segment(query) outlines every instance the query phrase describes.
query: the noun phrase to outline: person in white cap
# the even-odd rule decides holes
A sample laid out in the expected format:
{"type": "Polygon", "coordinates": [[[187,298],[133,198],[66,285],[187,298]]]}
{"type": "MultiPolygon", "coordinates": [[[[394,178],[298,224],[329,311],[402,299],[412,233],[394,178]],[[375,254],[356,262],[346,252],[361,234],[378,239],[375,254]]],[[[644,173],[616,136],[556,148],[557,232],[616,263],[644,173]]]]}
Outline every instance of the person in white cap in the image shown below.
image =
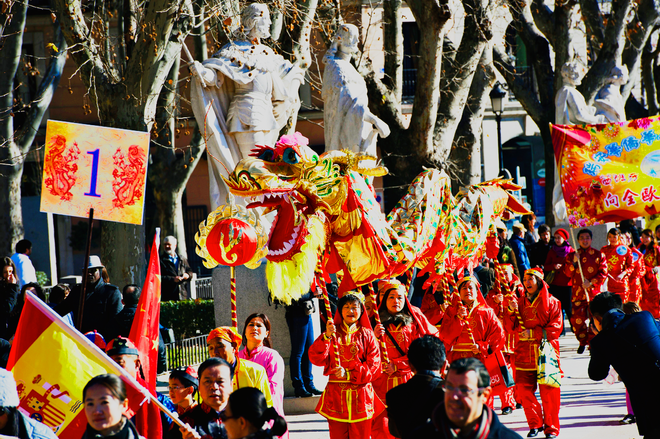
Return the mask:
{"type": "Polygon", "coordinates": [[[11,437],[17,437],[20,439],[56,439],[57,437],[48,426],[26,416],[16,408],[21,404],[18,395],[16,383],[12,373],[4,369],[0,369],[0,436],[11,437]]]}
{"type": "MultiPolygon", "coordinates": [[[[101,274],[104,267],[98,255],[90,255],[88,270],[88,277],[83,315],[82,327],[77,329],[84,333],[96,330],[107,340],[111,340],[114,333],[115,318],[122,309],[122,294],[117,286],[107,283],[103,280],[101,274]]],[[[72,290],[68,297],[54,309],[63,316],[70,312],[74,313],[74,323],[78,326],[78,309],[82,284],[77,284],[72,290]]]]}

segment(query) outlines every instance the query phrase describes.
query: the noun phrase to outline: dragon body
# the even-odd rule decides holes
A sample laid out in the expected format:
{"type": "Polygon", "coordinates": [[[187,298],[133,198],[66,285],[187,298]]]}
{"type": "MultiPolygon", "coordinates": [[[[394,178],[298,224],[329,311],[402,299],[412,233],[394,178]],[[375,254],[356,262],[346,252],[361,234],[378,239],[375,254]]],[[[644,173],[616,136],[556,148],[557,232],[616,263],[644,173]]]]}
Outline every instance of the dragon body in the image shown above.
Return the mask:
{"type": "Polygon", "coordinates": [[[508,191],[520,188],[506,180],[496,180],[471,187],[462,191],[455,197],[451,194],[449,177],[443,171],[428,169],[419,174],[411,184],[406,194],[387,217],[383,214],[368,180],[372,177],[386,175],[387,169],[377,165],[374,158],[345,151],[333,151],[319,156],[307,146],[307,140],[297,133],[291,136],[283,136],[275,147],[256,147],[251,157],[241,160],[225,181],[233,195],[249,198],[248,209],[260,207],[266,212],[276,212],[267,242],[267,281],[272,296],[285,304],[307,293],[314,282],[314,271],[320,261],[325,273],[343,272],[340,292],[347,291],[375,280],[399,276],[415,266],[440,277],[448,270],[471,267],[482,253],[487,234],[493,222],[508,209],[518,213],[528,213],[508,191]]]}

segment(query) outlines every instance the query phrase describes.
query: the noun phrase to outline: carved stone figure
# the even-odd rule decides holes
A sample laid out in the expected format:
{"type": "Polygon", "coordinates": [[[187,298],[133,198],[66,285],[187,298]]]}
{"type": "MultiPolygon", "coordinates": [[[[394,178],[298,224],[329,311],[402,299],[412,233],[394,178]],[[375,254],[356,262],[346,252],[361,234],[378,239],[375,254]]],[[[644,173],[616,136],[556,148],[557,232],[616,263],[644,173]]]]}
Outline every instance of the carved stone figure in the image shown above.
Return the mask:
{"type": "Polygon", "coordinates": [[[345,24],[340,26],[331,46],[324,57],[325,69],[324,68],[322,95],[324,103],[324,130],[326,151],[347,149],[359,153],[365,153],[376,157],[376,142],[378,133],[382,137],[388,137],[390,130],[386,123],[377,117],[369,110],[366,84],[363,78],[351,64],[350,59],[357,49],[359,35],[357,26],[345,24]]]}
{"type": "Polygon", "coordinates": [[[556,111],[555,124],[591,124],[606,123],[607,121],[604,116],[595,114],[597,108],[587,105],[583,96],[575,87],[581,84],[581,69],[577,61],[566,62],[562,67],[561,72],[564,83],[555,96],[556,111]]]}
{"type": "Polygon", "coordinates": [[[290,115],[299,108],[298,88],[304,80],[304,71],[291,63],[260,42],[264,38],[269,38],[271,21],[267,5],[254,3],[245,7],[241,14],[241,25],[233,35],[234,40],[223,47],[212,57],[202,63],[195,61],[191,68],[194,79],[191,90],[192,107],[201,132],[205,139],[210,153],[209,162],[211,201],[213,209],[224,202],[227,191],[220,175],[226,174],[218,160],[231,172],[240,159],[247,157],[255,145],[274,146],[280,130],[286,123],[290,115]]]}
{"type": "Polygon", "coordinates": [[[626,66],[614,66],[610,72],[608,82],[599,92],[596,97],[594,104],[597,110],[595,115],[602,115],[606,118],[608,122],[619,122],[626,121],[625,108],[625,103],[621,95],[620,90],[621,86],[627,83],[629,78],[629,73],[626,66]]]}

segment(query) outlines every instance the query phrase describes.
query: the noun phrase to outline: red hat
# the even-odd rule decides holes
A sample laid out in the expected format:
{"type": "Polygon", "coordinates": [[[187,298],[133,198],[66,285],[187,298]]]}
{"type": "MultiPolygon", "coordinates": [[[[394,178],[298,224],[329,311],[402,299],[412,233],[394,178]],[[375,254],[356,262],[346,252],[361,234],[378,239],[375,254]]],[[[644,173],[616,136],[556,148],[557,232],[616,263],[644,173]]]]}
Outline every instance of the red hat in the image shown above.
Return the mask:
{"type": "Polygon", "coordinates": [[[122,355],[134,355],[139,356],[139,352],[136,346],[127,338],[120,336],[114,339],[107,345],[106,352],[107,356],[122,355]]]}
{"type": "Polygon", "coordinates": [[[171,371],[169,378],[173,378],[178,379],[184,384],[189,384],[197,390],[199,384],[197,372],[191,367],[189,366],[185,368],[179,368],[171,371]]]}
{"type": "Polygon", "coordinates": [[[559,228],[553,233],[558,234],[566,241],[570,240],[569,239],[569,234],[567,230],[563,228],[559,228]]]}
{"type": "Polygon", "coordinates": [[[98,347],[105,352],[106,348],[106,343],[103,336],[95,330],[83,334],[98,347]]]}
{"type": "Polygon", "coordinates": [[[213,329],[209,334],[207,338],[207,343],[208,343],[215,338],[220,338],[232,344],[240,345],[242,341],[242,337],[238,333],[236,328],[225,326],[213,329]]]}

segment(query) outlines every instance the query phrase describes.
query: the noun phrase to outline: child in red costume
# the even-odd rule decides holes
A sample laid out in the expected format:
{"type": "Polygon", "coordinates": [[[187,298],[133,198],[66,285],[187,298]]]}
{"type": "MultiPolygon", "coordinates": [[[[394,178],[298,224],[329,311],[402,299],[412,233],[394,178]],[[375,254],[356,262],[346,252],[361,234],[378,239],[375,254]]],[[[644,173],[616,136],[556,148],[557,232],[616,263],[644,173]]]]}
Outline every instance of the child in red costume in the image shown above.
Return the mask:
{"type": "Polygon", "coordinates": [[[572,314],[570,320],[572,329],[580,344],[578,350],[579,354],[583,353],[590,339],[589,327],[586,320],[589,319],[588,302],[602,291],[602,287],[607,277],[607,265],[605,256],[602,252],[591,247],[592,233],[589,229],[581,229],[578,233],[577,237],[580,247],[577,252],[573,251],[568,254],[564,266],[565,273],[572,277],[572,314]],[[580,259],[578,263],[578,253],[580,259]]]}
{"type": "Polygon", "coordinates": [[[633,261],[633,271],[629,278],[629,295],[628,300],[633,302],[639,305],[641,299],[642,293],[641,280],[644,276],[646,272],[646,269],[643,257],[644,256],[632,243],[632,237],[629,231],[622,235],[622,242],[630,248],[633,261]]]}
{"type": "Polygon", "coordinates": [[[660,282],[658,276],[660,272],[660,247],[656,244],[653,236],[653,232],[649,229],[645,229],[641,235],[641,242],[638,248],[643,255],[643,259],[646,270],[645,276],[641,279],[642,295],[640,302],[640,307],[644,310],[649,311],[655,319],[660,318],[660,282]]]}
{"type": "Polygon", "coordinates": [[[324,374],[330,377],[327,385],[316,408],[317,412],[328,419],[330,439],[369,439],[371,435],[371,425],[373,416],[384,410],[384,404],[376,397],[371,381],[381,366],[380,355],[377,342],[360,298],[354,294],[346,294],[339,301],[334,320],[327,323],[325,333],[316,339],[309,350],[309,358],[312,364],[324,367],[324,374]],[[335,337],[338,343],[339,359],[335,355],[333,341],[335,337]]]}
{"type": "MultiPolygon", "coordinates": [[[[382,324],[375,326],[374,331],[379,340],[385,340],[389,362],[388,364],[383,364],[383,370],[378,373],[374,381],[374,388],[379,398],[384,401],[389,390],[408,381],[412,376],[407,354],[411,342],[424,335],[438,335],[438,330],[426,318],[417,307],[412,306],[407,299],[406,288],[396,279],[380,281],[378,285],[379,292],[384,294],[378,310],[382,324]]],[[[381,439],[394,438],[389,432],[387,413],[383,412],[373,420],[373,437],[381,439]]]]}
{"type": "Polygon", "coordinates": [[[543,429],[547,438],[556,438],[560,430],[559,418],[560,398],[560,388],[540,384],[539,389],[542,405],[538,403],[535,394],[537,386],[537,358],[541,341],[544,335],[554,348],[559,359],[559,339],[563,326],[563,319],[560,301],[549,294],[547,285],[543,280],[543,271],[534,268],[526,270],[523,281],[526,292],[516,300],[510,300],[508,308],[510,313],[509,319],[515,330],[520,333],[515,352],[516,384],[517,392],[525,413],[530,431],[527,437],[536,437],[543,429]]]}
{"type": "Polygon", "coordinates": [[[630,249],[622,242],[622,236],[621,231],[617,228],[613,228],[608,231],[607,237],[609,244],[601,248],[601,252],[605,255],[607,264],[608,271],[607,290],[620,296],[623,304],[628,301],[629,291],[629,280],[634,268],[632,253],[630,249]]]}

